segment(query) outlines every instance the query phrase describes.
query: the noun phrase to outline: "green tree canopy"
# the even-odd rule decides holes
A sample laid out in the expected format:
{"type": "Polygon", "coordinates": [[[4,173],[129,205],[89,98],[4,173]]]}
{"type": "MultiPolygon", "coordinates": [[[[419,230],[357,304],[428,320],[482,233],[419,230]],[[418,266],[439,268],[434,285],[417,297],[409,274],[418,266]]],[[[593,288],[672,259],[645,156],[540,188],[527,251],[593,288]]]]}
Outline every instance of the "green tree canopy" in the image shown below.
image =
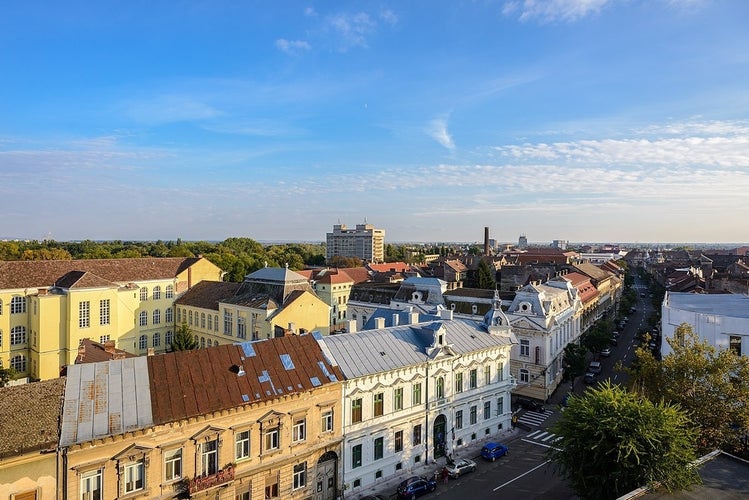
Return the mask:
{"type": "Polygon", "coordinates": [[[481,289],[489,289],[493,290],[496,289],[496,272],[493,266],[485,259],[481,259],[477,271],[477,287],[481,289]]]}
{"type": "Polygon", "coordinates": [[[587,349],[579,343],[569,343],[564,350],[564,378],[568,381],[573,381],[577,377],[584,374],[586,370],[586,357],[587,349]]]}
{"type": "Polygon", "coordinates": [[[562,475],[569,480],[573,489],[584,499],[614,499],[641,486],[659,484],[670,490],[683,489],[699,481],[696,471],[688,465],[696,458],[695,446],[696,432],[685,413],[675,405],[654,403],[607,381],[596,388],[589,388],[584,394],[571,396],[561,418],[550,430],[562,437],[559,448],[550,448],[550,457],[557,464],[562,475]]]}
{"type": "Polygon", "coordinates": [[[5,387],[16,375],[16,371],[12,368],[4,368],[0,367],[0,387],[5,387]]]}
{"type": "Polygon", "coordinates": [[[738,355],[730,349],[717,349],[697,336],[689,324],[681,324],[675,331],[673,338],[666,338],[672,350],[659,363],[649,350],[641,348],[636,350],[636,360],[628,371],[631,388],[652,401],[665,401],[679,404],[689,415],[699,429],[698,446],[700,453],[720,449],[746,455],[749,450],[741,439],[749,430],[749,357],[738,355]]]}
{"type": "Polygon", "coordinates": [[[171,347],[173,351],[193,350],[199,347],[198,341],[189,327],[186,322],[182,322],[176,329],[174,335],[171,347]]]}

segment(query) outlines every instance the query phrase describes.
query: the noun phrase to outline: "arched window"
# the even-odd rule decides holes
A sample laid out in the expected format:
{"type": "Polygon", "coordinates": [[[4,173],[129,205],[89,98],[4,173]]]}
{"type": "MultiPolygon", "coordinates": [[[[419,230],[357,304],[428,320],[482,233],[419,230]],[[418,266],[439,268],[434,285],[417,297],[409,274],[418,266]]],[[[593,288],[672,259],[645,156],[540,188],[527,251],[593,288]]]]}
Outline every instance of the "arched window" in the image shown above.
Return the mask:
{"type": "Polygon", "coordinates": [[[144,287],[140,289],[140,299],[141,301],[145,301],[148,300],[148,293],[149,291],[147,287],[144,287]]]}
{"type": "Polygon", "coordinates": [[[147,326],[147,319],[148,315],[146,311],[141,311],[139,315],[139,325],[142,326],[147,326]]]}
{"type": "Polygon", "coordinates": [[[191,310],[189,311],[188,312],[188,323],[191,327],[193,324],[193,311],[191,310]]]}
{"type": "Polygon", "coordinates": [[[10,336],[10,342],[11,346],[16,345],[27,344],[27,334],[25,326],[16,326],[11,329],[10,336]]]}
{"type": "Polygon", "coordinates": [[[173,339],[173,332],[170,330],[166,332],[165,337],[165,344],[167,347],[171,346],[173,339]]]}
{"type": "Polygon", "coordinates": [[[439,377],[436,381],[436,390],[437,398],[442,400],[445,396],[444,385],[444,379],[443,377],[439,377]]]}
{"type": "Polygon", "coordinates": [[[20,373],[25,372],[27,367],[26,361],[26,357],[22,354],[18,354],[11,358],[10,363],[11,368],[20,373]]]}
{"type": "Polygon", "coordinates": [[[165,291],[165,298],[168,299],[172,299],[174,296],[174,289],[173,285],[167,285],[165,291]]]}
{"type": "Polygon", "coordinates": [[[160,345],[160,333],[156,332],[158,333],[154,333],[153,337],[152,346],[155,347],[159,347],[160,345]]]}
{"type": "Polygon", "coordinates": [[[143,350],[147,349],[148,340],[147,335],[144,334],[140,336],[139,341],[139,350],[143,350]]]}
{"type": "Polygon", "coordinates": [[[153,324],[156,325],[160,324],[161,317],[161,313],[159,309],[153,311],[153,324]]]}
{"type": "Polygon", "coordinates": [[[14,296],[11,301],[10,308],[10,313],[15,314],[26,313],[26,297],[20,296],[14,296]]]}
{"type": "Polygon", "coordinates": [[[519,372],[519,381],[522,383],[529,383],[529,370],[525,369],[520,369],[519,372]]]}
{"type": "Polygon", "coordinates": [[[155,286],[153,289],[153,300],[160,300],[161,298],[161,287],[159,286],[155,286]]]}
{"type": "Polygon", "coordinates": [[[203,337],[201,337],[200,347],[203,348],[207,347],[206,346],[206,339],[203,337]]]}
{"type": "Polygon", "coordinates": [[[212,315],[209,314],[207,318],[207,328],[209,331],[213,329],[213,326],[212,315]]]}
{"type": "Polygon", "coordinates": [[[206,327],[206,317],[205,313],[201,313],[201,317],[200,320],[201,324],[200,327],[203,329],[207,328],[206,327]]]}

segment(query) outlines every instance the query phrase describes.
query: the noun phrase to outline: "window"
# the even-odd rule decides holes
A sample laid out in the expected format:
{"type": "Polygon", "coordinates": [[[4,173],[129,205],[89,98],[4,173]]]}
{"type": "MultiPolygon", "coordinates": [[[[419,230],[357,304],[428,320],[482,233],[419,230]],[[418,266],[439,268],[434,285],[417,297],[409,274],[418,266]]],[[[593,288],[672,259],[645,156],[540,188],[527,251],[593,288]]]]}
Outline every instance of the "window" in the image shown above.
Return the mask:
{"type": "Polygon", "coordinates": [[[182,477],[182,449],[178,449],[167,451],[164,455],[164,459],[165,481],[171,481],[183,478],[182,477]]]}
{"type": "Polygon", "coordinates": [[[265,443],[264,451],[276,450],[280,447],[279,434],[279,427],[275,427],[265,431],[264,438],[264,445],[265,443]]]}
{"type": "Polygon", "coordinates": [[[143,350],[147,349],[148,339],[148,338],[145,334],[140,336],[139,341],[139,350],[143,350]]]}
{"type": "Polygon", "coordinates": [[[152,346],[155,347],[159,347],[161,342],[160,335],[160,333],[156,332],[158,333],[154,333],[153,337],[152,346]]]}
{"type": "Polygon", "coordinates": [[[293,489],[298,489],[306,486],[306,462],[295,465],[293,469],[293,489]]]}
{"type": "Polygon", "coordinates": [[[191,327],[193,324],[193,313],[190,309],[190,311],[188,311],[188,323],[191,327]]]}
{"type": "Polygon", "coordinates": [[[442,377],[438,377],[436,383],[436,396],[438,399],[442,399],[445,397],[444,388],[444,378],[442,377]]]}
{"type": "Polygon", "coordinates": [[[500,362],[498,366],[498,379],[499,381],[503,381],[504,379],[504,362],[500,362]]]}
{"type": "Polygon", "coordinates": [[[209,314],[207,317],[207,330],[213,330],[213,316],[209,314]]]}
{"type": "Polygon", "coordinates": [[[219,328],[219,326],[218,315],[214,315],[214,331],[218,332],[219,328]]]}
{"type": "Polygon", "coordinates": [[[459,393],[463,392],[463,374],[458,372],[455,376],[455,393],[459,393]]]}
{"type": "Polygon", "coordinates": [[[15,345],[26,344],[27,340],[27,335],[25,326],[16,326],[11,329],[10,334],[10,340],[11,346],[15,345]]]}
{"type": "Polygon", "coordinates": [[[103,344],[111,339],[109,334],[106,335],[104,335],[100,336],[99,341],[99,343],[103,344]]]}
{"type": "Polygon", "coordinates": [[[528,357],[530,352],[530,344],[529,340],[521,340],[520,343],[520,356],[528,357]]]}
{"type": "Polygon", "coordinates": [[[491,403],[490,401],[486,401],[485,403],[484,401],[484,407],[483,411],[484,415],[483,416],[484,420],[487,420],[491,418],[491,403]]]}
{"type": "Polygon", "coordinates": [[[17,314],[26,313],[26,298],[21,296],[15,296],[11,299],[10,310],[10,314],[17,314]]]}
{"type": "Polygon", "coordinates": [[[3,313],[3,302],[0,298],[0,315],[4,314],[3,313]]]}
{"type": "Polygon", "coordinates": [[[124,465],[124,476],[123,493],[128,494],[145,488],[145,465],[143,459],[135,462],[131,462],[124,465]]]}
{"type": "Polygon", "coordinates": [[[403,389],[401,388],[397,388],[394,390],[394,394],[393,401],[394,411],[402,410],[403,408],[403,389]]]}
{"type": "Polygon", "coordinates": [[[521,383],[529,383],[529,371],[526,369],[520,369],[519,372],[519,379],[521,383]]]}
{"type": "Polygon", "coordinates": [[[730,335],[729,340],[729,349],[735,353],[740,358],[742,349],[741,348],[742,340],[741,336],[735,335],[730,335]]]}
{"type": "Polygon", "coordinates": [[[477,423],[477,406],[474,405],[470,407],[470,424],[473,425],[477,423]]]}
{"type": "Polygon", "coordinates": [[[171,308],[167,308],[165,311],[165,322],[168,323],[172,323],[173,321],[173,309],[171,308]]]}
{"type": "Polygon", "coordinates": [[[241,316],[238,315],[237,318],[237,337],[243,339],[247,338],[246,337],[246,324],[245,319],[241,316]]]}
{"type": "Polygon", "coordinates": [[[375,417],[382,416],[384,412],[384,397],[383,393],[376,393],[373,398],[373,416],[375,417]]]}
{"type": "Polygon", "coordinates": [[[400,430],[395,432],[394,439],[394,450],[395,452],[399,452],[403,451],[403,432],[404,431],[400,430]]]}
{"type": "Polygon", "coordinates": [[[161,320],[161,311],[157,309],[153,311],[153,324],[156,325],[160,324],[161,320]]]}
{"type": "Polygon", "coordinates": [[[279,497],[279,491],[278,480],[276,476],[266,479],[265,492],[265,499],[271,499],[279,497]]]}
{"type": "Polygon", "coordinates": [[[161,287],[159,286],[155,286],[153,289],[152,296],[153,294],[153,300],[160,300],[161,298],[161,287]]]}
{"type": "Polygon", "coordinates": [[[172,299],[174,296],[174,289],[173,285],[167,285],[165,291],[165,298],[168,299],[172,299]]]}
{"type": "Polygon", "coordinates": [[[140,289],[140,301],[147,301],[148,299],[148,293],[149,291],[147,287],[144,287],[140,289]]]}
{"type": "Polygon", "coordinates": [[[201,313],[200,320],[200,326],[203,330],[204,329],[206,328],[206,315],[205,313],[201,313]]]}
{"type": "Polygon", "coordinates": [[[165,337],[165,344],[167,347],[171,346],[171,345],[173,341],[173,332],[170,330],[166,332],[165,337]]]}
{"type": "Polygon", "coordinates": [[[351,423],[358,423],[362,421],[362,398],[352,400],[351,406],[351,423]]]}
{"type": "Polygon", "coordinates": [[[419,424],[413,427],[413,431],[412,442],[413,446],[422,444],[422,426],[423,425],[419,424]]]}
{"type": "Polygon", "coordinates": [[[10,363],[11,368],[20,373],[26,372],[26,356],[19,354],[11,358],[10,363]]]}
{"type": "Polygon", "coordinates": [[[79,328],[86,328],[90,327],[90,301],[81,301],[79,304],[79,328]]]}
{"type": "Polygon", "coordinates": [[[458,429],[462,429],[463,427],[463,411],[458,409],[455,413],[455,428],[458,429]]]}
{"type": "Polygon", "coordinates": [[[233,313],[225,310],[224,313],[224,335],[232,335],[233,331],[233,313]]]}
{"type": "Polygon", "coordinates": [[[484,384],[487,385],[491,384],[491,367],[492,366],[488,365],[484,367],[484,384]]]}
{"type": "Polygon", "coordinates": [[[249,458],[250,450],[250,430],[246,430],[241,432],[236,433],[235,438],[235,458],[237,461],[242,460],[249,458]]]}
{"type": "Polygon", "coordinates": [[[100,302],[100,325],[110,325],[110,299],[101,299],[100,302]]]}
{"type": "Polygon", "coordinates": [[[384,437],[379,437],[374,439],[374,452],[373,459],[378,460],[383,458],[384,448],[384,437]]]}
{"type": "Polygon", "coordinates": [[[201,476],[206,476],[214,474],[218,472],[218,439],[214,439],[201,443],[199,452],[201,456],[201,476]]]}
{"type": "Polygon", "coordinates": [[[139,326],[147,326],[147,321],[148,315],[146,311],[141,311],[139,315],[139,326]]]}
{"type": "Polygon", "coordinates": [[[322,419],[321,428],[322,432],[332,432],[334,423],[333,418],[333,410],[327,410],[322,413],[322,419]]]}
{"type": "Polygon", "coordinates": [[[359,444],[352,447],[352,468],[356,468],[362,466],[362,446],[363,445],[359,444]]]}
{"type": "Polygon", "coordinates": [[[503,401],[503,397],[499,397],[497,400],[497,413],[498,415],[502,415],[504,412],[503,401]]]}
{"type": "Polygon", "coordinates": [[[200,348],[205,348],[206,346],[206,341],[205,337],[201,337],[200,340],[200,348]]]}
{"type": "Polygon", "coordinates": [[[415,383],[412,387],[412,405],[417,405],[421,404],[421,400],[422,384],[420,383],[415,383]]]}
{"type": "Polygon", "coordinates": [[[292,438],[293,442],[298,442],[306,440],[306,418],[300,418],[294,420],[292,430],[292,438]]]}
{"type": "Polygon", "coordinates": [[[102,500],[103,496],[102,485],[102,473],[101,468],[81,474],[80,483],[80,496],[81,500],[102,500]]]}
{"type": "Polygon", "coordinates": [[[469,373],[469,389],[473,389],[477,388],[477,371],[476,369],[472,369],[469,373]]]}

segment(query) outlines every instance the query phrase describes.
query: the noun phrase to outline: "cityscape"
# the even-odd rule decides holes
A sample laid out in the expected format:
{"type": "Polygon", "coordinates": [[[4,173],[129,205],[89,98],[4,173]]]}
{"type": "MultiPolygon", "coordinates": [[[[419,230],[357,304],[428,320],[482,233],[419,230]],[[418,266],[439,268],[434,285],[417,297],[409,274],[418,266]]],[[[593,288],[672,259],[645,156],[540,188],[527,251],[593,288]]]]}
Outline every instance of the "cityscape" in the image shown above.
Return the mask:
{"type": "Polygon", "coordinates": [[[749,191],[749,4],[743,0],[488,0],[480,2],[344,1],[23,2],[9,1],[0,15],[0,292],[0,500],[341,500],[490,499],[517,500],[744,499],[749,493],[749,223],[743,212],[749,191]]]}

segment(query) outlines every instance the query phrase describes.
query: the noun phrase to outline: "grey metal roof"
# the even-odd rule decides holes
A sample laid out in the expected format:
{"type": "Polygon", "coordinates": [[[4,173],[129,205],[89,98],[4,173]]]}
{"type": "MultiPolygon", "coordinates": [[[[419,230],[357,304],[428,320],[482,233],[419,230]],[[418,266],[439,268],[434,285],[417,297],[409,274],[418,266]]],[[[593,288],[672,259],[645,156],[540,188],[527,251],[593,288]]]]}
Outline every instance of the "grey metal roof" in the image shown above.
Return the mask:
{"type": "Polygon", "coordinates": [[[428,361],[427,348],[433,344],[434,334],[440,327],[444,328],[446,335],[446,343],[458,354],[474,352],[493,347],[517,343],[513,336],[492,335],[486,331],[479,321],[452,319],[373,330],[352,334],[344,334],[317,338],[327,357],[339,366],[346,379],[364,376],[426,362],[428,361]]]}
{"type": "Polygon", "coordinates": [[[137,357],[96,363],[71,365],[68,369],[63,408],[60,445],[64,446],[147,427],[153,424],[147,357],[137,357]]]}
{"type": "Polygon", "coordinates": [[[666,305],[674,309],[678,309],[698,313],[709,314],[737,318],[749,318],[749,297],[744,295],[732,294],[698,294],[688,293],[668,292],[666,299],[666,305]]]}
{"type": "Polygon", "coordinates": [[[245,276],[245,281],[256,281],[282,283],[294,283],[294,282],[309,283],[306,277],[287,268],[265,267],[245,276]]]}

